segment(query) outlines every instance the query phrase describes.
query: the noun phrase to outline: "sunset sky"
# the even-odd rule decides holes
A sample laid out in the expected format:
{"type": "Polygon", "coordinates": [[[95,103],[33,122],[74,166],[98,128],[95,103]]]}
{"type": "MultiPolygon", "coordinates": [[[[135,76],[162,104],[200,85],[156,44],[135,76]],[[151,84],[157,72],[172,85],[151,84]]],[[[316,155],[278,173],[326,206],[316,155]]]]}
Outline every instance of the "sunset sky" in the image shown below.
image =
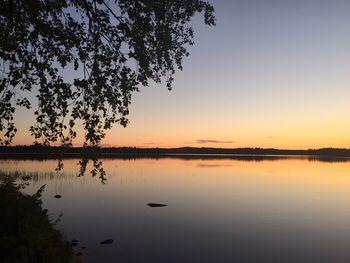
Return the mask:
{"type": "MultiPolygon", "coordinates": [[[[184,70],[175,75],[174,89],[169,92],[164,85],[152,85],[134,94],[129,117],[130,123],[127,128],[115,127],[110,131],[102,144],[112,146],[165,147],[193,146],[198,147],[269,147],[291,149],[330,147],[350,148],[350,0],[333,0],[211,0],[216,10],[217,25],[209,28],[202,23],[202,17],[196,17],[193,22],[195,31],[195,45],[190,48],[190,56],[184,60],[184,70]]],[[[28,130],[34,119],[29,111],[21,111],[17,114],[16,121],[19,131],[14,141],[15,144],[29,144],[33,142],[28,130]]],[[[77,144],[81,143],[82,139],[78,137],[77,144]]]]}

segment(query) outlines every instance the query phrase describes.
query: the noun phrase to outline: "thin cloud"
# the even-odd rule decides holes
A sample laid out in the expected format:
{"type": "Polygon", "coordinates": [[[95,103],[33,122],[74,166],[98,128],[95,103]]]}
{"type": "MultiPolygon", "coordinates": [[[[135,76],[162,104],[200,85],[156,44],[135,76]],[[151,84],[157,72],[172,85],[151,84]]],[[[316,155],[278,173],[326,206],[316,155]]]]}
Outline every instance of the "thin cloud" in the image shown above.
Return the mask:
{"type": "Polygon", "coordinates": [[[266,139],[275,139],[277,137],[273,136],[265,136],[266,139]]]}
{"type": "Polygon", "coordinates": [[[223,141],[219,140],[203,139],[198,139],[196,142],[199,144],[205,144],[209,143],[222,144],[234,143],[234,141],[223,141]]]}

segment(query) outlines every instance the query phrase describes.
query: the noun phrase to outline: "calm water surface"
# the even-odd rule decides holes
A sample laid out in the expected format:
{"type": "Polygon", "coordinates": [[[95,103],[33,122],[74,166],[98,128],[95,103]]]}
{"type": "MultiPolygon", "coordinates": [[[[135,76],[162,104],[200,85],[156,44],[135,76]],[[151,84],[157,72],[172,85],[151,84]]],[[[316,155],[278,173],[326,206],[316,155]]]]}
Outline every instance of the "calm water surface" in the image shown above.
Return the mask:
{"type": "Polygon", "coordinates": [[[293,158],[288,159],[251,161],[230,159],[187,160],[171,158],[163,159],[138,159],[134,160],[108,159],[102,160],[107,176],[107,181],[103,185],[98,177],[92,177],[89,173],[82,177],[77,177],[79,167],[74,159],[64,160],[64,170],[57,175],[54,171],[58,161],[0,160],[0,170],[14,174],[17,172],[34,173],[33,179],[25,191],[32,194],[45,183],[46,189],[43,195],[43,206],[48,209],[51,218],[55,219],[62,213],[61,221],[55,226],[63,231],[68,239],[76,239],[80,241],[76,251],[81,251],[85,262],[236,262],[350,262],[350,162],[324,162],[293,158]],[[154,208],[146,205],[151,202],[168,204],[168,207],[154,208]],[[113,239],[115,243],[108,245],[100,245],[103,239],[113,239]],[[57,194],[63,195],[60,200],[53,197],[57,194]]]}

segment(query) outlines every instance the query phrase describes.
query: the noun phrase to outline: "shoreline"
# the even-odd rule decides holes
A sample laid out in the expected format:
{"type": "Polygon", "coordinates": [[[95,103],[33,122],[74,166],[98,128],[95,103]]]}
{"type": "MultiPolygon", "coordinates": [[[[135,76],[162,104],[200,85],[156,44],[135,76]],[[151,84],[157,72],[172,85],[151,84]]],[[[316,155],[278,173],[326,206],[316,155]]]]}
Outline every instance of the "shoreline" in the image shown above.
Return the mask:
{"type": "Polygon", "coordinates": [[[15,152],[8,153],[0,152],[0,160],[38,160],[61,159],[119,159],[123,160],[146,159],[171,159],[194,160],[216,160],[220,159],[250,161],[258,161],[271,160],[296,159],[313,161],[334,162],[350,162],[350,156],[323,154],[256,154],[226,154],[204,153],[197,154],[195,153],[100,153],[89,154],[75,153],[25,153],[15,152]]]}

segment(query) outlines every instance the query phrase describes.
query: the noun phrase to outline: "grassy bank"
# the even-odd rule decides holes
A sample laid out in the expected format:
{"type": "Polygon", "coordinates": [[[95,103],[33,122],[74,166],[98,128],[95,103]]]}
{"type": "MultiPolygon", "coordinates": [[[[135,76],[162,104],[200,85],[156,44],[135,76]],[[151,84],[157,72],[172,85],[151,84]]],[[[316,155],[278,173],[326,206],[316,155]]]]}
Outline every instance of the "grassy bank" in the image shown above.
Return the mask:
{"type": "Polygon", "coordinates": [[[26,195],[20,192],[22,185],[17,185],[12,178],[8,177],[2,178],[0,185],[0,251],[0,262],[7,263],[67,263],[72,262],[73,252],[70,243],[64,240],[61,232],[53,228],[53,224],[48,217],[47,211],[42,209],[42,205],[41,196],[44,186],[39,189],[35,195],[26,195]]]}

